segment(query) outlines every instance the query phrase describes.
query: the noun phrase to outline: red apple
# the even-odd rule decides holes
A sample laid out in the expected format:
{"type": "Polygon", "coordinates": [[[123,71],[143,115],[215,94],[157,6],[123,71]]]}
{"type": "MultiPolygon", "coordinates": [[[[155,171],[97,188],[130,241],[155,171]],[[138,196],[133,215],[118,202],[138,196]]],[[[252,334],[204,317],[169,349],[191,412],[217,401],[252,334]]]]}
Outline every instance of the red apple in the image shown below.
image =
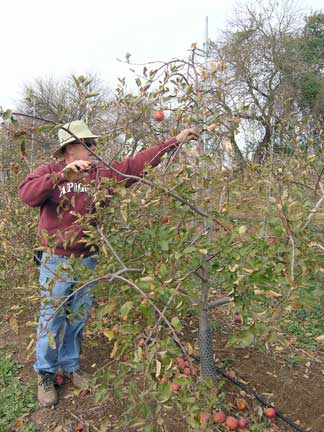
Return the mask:
{"type": "Polygon", "coordinates": [[[235,417],[229,416],[226,420],[226,425],[229,430],[237,430],[239,425],[238,421],[235,417]]]}
{"type": "Polygon", "coordinates": [[[247,409],[248,407],[248,406],[247,402],[243,399],[239,399],[236,401],[236,405],[238,409],[238,410],[242,411],[247,409]]]}
{"type": "Polygon", "coordinates": [[[170,217],[169,215],[164,215],[162,218],[162,223],[165,224],[169,223],[170,217]]]}
{"type": "Polygon", "coordinates": [[[161,111],[157,111],[156,113],[155,111],[154,118],[155,120],[159,122],[163,121],[164,119],[164,113],[161,111]]]}
{"type": "Polygon", "coordinates": [[[184,369],[189,367],[188,362],[184,361],[183,362],[179,364],[179,368],[183,371],[184,371],[184,369]]]}
{"type": "Polygon", "coordinates": [[[201,412],[200,415],[200,422],[202,426],[207,426],[209,415],[209,414],[205,412],[201,412]]]}
{"type": "Polygon", "coordinates": [[[160,382],[163,383],[167,382],[168,381],[168,377],[165,375],[161,378],[160,382]]]}
{"type": "Polygon", "coordinates": [[[84,389],[80,391],[79,395],[82,397],[84,397],[88,395],[89,394],[89,390],[88,389],[84,389]]]}
{"type": "Polygon", "coordinates": [[[227,372],[227,376],[231,378],[235,378],[236,374],[235,371],[231,370],[228,370],[227,372]]]}
{"type": "Polygon", "coordinates": [[[240,418],[238,424],[240,429],[244,429],[246,428],[248,424],[248,420],[244,418],[240,418]]]}
{"type": "Polygon", "coordinates": [[[183,357],[181,356],[176,358],[176,362],[180,368],[183,368],[185,364],[185,361],[183,357]]]}
{"type": "Polygon", "coordinates": [[[223,411],[213,412],[213,419],[214,423],[219,424],[224,423],[226,419],[226,416],[224,412],[223,411]]]}
{"type": "Polygon", "coordinates": [[[276,412],[274,408],[270,407],[269,407],[264,410],[264,412],[265,416],[270,419],[272,419],[276,417],[276,412]]]}
{"type": "Polygon", "coordinates": [[[17,163],[13,163],[11,167],[11,170],[14,174],[18,174],[20,169],[19,164],[17,163]]]}
{"type": "Polygon", "coordinates": [[[3,318],[3,320],[9,322],[11,320],[11,316],[9,315],[4,315],[3,318]]]}
{"type": "Polygon", "coordinates": [[[56,378],[56,384],[59,385],[63,385],[64,383],[64,377],[61,375],[57,375],[56,378]]]}
{"type": "Polygon", "coordinates": [[[183,370],[184,375],[189,376],[190,376],[190,368],[188,367],[184,367],[183,370]]]}
{"type": "Polygon", "coordinates": [[[243,322],[242,316],[240,314],[236,313],[234,316],[234,322],[237,324],[242,324],[243,322]]]}
{"type": "Polygon", "coordinates": [[[170,385],[172,391],[176,393],[177,392],[179,391],[180,387],[180,385],[174,382],[171,382],[170,385]]]}

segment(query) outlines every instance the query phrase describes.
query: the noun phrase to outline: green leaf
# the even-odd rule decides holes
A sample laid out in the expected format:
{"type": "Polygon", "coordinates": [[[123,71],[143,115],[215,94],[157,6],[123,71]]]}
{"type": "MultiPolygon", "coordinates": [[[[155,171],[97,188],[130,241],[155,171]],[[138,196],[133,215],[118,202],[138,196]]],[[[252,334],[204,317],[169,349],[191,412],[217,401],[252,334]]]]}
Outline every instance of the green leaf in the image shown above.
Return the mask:
{"type": "Polygon", "coordinates": [[[2,113],[2,118],[4,121],[9,120],[11,119],[13,114],[12,111],[13,110],[9,110],[10,109],[6,110],[6,111],[2,113]]]}
{"type": "Polygon", "coordinates": [[[247,229],[247,227],[243,225],[244,226],[240,226],[238,229],[238,233],[241,235],[246,233],[247,229]]]}
{"type": "Polygon", "coordinates": [[[238,348],[246,348],[250,346],[254,343],[255,339],[255,335],[253,330],[249,329],[244,331],[239,335],[235,335],[230,337],[229,341],[227,344],[227,346],[238,348]]]}
{"type": "Polygon", "coordinates": [[[180,331],[182,329],[182,325],[178,317],[173,317],[171,321],[172,326],[174,327],[176,331],[180,331]]]}
{"type": "Polygon", "coordinates": [[[87,94],[86,97],[87,98],[95,97],[99,95],[99,93],[95,92],[91,92],[87,94]]]}
{"type": "Polygon", "coordinates": [[[164,403],[169,400],[172,394],[172,391],[169,382],[167,382],[159,384],[156,396],[157,396],[157,398],[160,402],[164,403]]]}
{"type": "Polygon", "coordinates": [[[160,248],[161,246],[162,251],[168,251],[169,249],[169,245],[168,241],[164,240],[163,239],[160,243],[160,248]]]}
{"type": "MultiPolygon", "coordinates": [[[[140,409],[143,413],[144,417],[146,418],[150,417],[152,413],[150,408],[148,404],[144,403],[143,403],[141,407],[140,408],[140,409]]],[[[153,429],[148,429],[146,430],[150,431],[153,429]]]]}
{"type": "Polygon", "coordinates": [[[47,334],[49,345],[52,349],[56,349],[56,342],[54,336],[54,334],[50,331],[49,330],[47,334]]]}
{"type": "Polygon", "coordinates": [[[197,248],[194,246],[190,246],[186,248],[185,248],[183,252],[183,255],[189,254],[196,251],[197,248]]]}
{"type": "Polygon", "coordinates": [[[120,309],[120,313],[122,317],[127,316],[133,307],[134,303],[131,301],[127,301],[120,309]]]}

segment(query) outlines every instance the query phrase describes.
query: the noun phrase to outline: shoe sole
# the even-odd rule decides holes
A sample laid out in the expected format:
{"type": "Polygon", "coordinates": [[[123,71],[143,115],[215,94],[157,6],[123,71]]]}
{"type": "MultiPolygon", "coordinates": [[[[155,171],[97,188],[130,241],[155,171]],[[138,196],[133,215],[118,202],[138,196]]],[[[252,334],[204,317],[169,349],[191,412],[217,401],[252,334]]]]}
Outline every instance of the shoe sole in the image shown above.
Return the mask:
{"type": "Polygon", "coordinates": [[[52,409],[55,408],[55,407],[58,403],[58,401],[50,405],[48,405],[44,404],[39,401],[38,402],[41,407],[48,408],[52,409]]]}

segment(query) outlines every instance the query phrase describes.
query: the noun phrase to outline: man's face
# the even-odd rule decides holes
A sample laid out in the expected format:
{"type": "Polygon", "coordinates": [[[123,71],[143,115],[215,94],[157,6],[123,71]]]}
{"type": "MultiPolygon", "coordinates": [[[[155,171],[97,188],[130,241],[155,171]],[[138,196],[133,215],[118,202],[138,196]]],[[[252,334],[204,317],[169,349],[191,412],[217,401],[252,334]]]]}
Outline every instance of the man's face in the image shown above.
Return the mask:
{"type": "Polygon", "coordinates": [[[77,160],[91,161],[95,159],[93,155],[88,150],[88,148],[95,152],[96,148],[96,141],[93,139],[86,139],[82,140],[85,145],[85,146],[80,143],[73,143],[69,144],[69,147],[66,152],[66,157],[68,154],[69,161],[71,162],[77,160]]]}

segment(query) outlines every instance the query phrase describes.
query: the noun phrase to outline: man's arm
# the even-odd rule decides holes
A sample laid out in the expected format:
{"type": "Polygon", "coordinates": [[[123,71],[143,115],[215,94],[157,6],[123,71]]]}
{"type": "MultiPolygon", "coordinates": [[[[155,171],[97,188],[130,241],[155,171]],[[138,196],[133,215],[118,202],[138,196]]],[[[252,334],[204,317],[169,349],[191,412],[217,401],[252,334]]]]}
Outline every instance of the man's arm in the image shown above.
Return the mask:
{"type": "MultiPolygon", "coordinates": [[[[176,137],[171,138],[167,141],[163,141],[156,145],[140,152],[133,157],[130,157],[121,162],[115,161],[111,162],[112,170],[99,163],[97,167],[100,177],[115,178],[118,182],[123,181],[126,177],[122,174],[139,177],[143,175],[144,170],[146,166],[155,167],[160,163],[162,155],[172,150],[183,143],[198,139],[199,134],[195,128],[183,129],[176,137]]],[[[88,161],[77,160],[67,165],[64,169],[62,175],[66,181],[74,181],[79,180],[86,176],[92,167],[92,163],[88,161]]],[[[128,179],[126,185],[128,186],[137,180],[132,179],[128,179]]]]}
{"type": "Polygon", "coordinates": [[[49,164],[44,164],[36,168],[32,173],[28,174],[21,184],[19,185],[18,192],[20,199],[25,203],[33,207],[41,206],[51,195],[55,186],[64,180],[62,172],[56,173],[51,171],[49,164]]]}
{"type": "MultiPolygon", "coordinates": [[[[113,170],[105,175],[104,171],[99,173],[103,176],[113,177],[120,181],[124,180],[125,178],[123,174],[141,177],[146,166],[154,167],[159,164],[163,155],[167,152],[171,151],[181,144],[189,141],[198,139],[198,134],[197,129],[191,128],[189,129],[185,129],[179,133],[176,137],[171,138],[167,141],[163,141],[156,145],[138,153],[133,157],[128,158],[120,162],[114,161],[111,165],[118,173],[114,172],[113,170]]],[[[129,179],[127,182],[127,187],[136,180],[129,179]]]]}

